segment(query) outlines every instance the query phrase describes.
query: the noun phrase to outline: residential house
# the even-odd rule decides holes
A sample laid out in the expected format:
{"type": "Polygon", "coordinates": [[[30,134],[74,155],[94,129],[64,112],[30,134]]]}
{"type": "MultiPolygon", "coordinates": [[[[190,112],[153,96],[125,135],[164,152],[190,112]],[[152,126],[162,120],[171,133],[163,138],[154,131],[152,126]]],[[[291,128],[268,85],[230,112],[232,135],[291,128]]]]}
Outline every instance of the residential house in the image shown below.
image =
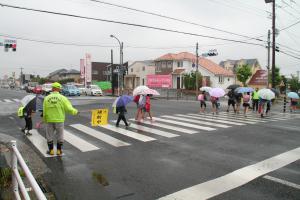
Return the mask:
{"type": "MultiPolygon", "coordinates": [[[[170,53],[160,57],[155,60],[155,74],[159,76],[160,75],[166,75],[171,74],[172,88],[176,88],[179,89],[184,88],[183,79],[183,75],[186,73],[196,72],[196,59],[197,61],[196,55],[188,52],[180,52],[182,53],[174,54],[170,53]]],[[[220,87],[225,89],[229,85],[234,83],[234,74],[230,71],[223,68],[217,64],[210,60],[203,57],[198,57],[198,70],[203,77],[203,81],[202,85],[214,87],[220,87]]]]}
{"type": "Polygon", "coordinates": [[[132,64],[128,66],[128,75],[125,76],[125,88],[128,89],[132,89],[140,85],[146,85],[147,81],[147,75],[151,75],[155,74],[155,68],[154,61],[152,60],[146,60],[144,61],[136,61],[132,63],[132,64]]]}
{"type": "MultiPolygon", "coordinates": [[[[242,59],[238,60],[230,60],[222,61],[218,64],[222,67],[227,70],[229,70],[233,72],[235,74],[238,67],[245,65],[246,65],[250,66],[252,74],[253,75],[245,82],[248,83],[251,79],[254,74],[255,74],[257,70],[261,70],[261,67],[257,59],[242,59]]],[[[243,84],[236,79],[235,78],[235,83],[238,84],[243,84]]]]}
{"type": "Polygon", "coordinates": [[[253,75],[248,83],[248,86],[253,88],[257,88],[261,89],[262,88],[266,88],[268,83],[268,74],[267,70],[257,70],[254,75],[253,75]]]}
{"type": "Polygon", "coordinates": [[[57,81],[65,79],[74,79],[75,82],[79,82],[80,78],[80,72],[78,70],[72,69],[68,70],[64,69],[59,69],[51,73],[47,76],[48,79],[53,81],[57,81]]]}

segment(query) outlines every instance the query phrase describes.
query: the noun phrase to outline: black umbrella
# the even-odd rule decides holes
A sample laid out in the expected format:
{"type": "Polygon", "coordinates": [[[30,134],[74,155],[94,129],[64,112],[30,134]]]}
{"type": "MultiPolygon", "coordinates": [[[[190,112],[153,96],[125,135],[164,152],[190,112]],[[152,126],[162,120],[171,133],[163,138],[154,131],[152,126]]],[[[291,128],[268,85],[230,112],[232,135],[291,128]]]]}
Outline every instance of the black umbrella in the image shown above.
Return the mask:
{"type": "Polygon", "coordinates": [[[234,90],[239,87],[241,87],[241,86],[237,84],[234,84],[230,85],[226,88],[229,89],[230,89],[234,90]]]}

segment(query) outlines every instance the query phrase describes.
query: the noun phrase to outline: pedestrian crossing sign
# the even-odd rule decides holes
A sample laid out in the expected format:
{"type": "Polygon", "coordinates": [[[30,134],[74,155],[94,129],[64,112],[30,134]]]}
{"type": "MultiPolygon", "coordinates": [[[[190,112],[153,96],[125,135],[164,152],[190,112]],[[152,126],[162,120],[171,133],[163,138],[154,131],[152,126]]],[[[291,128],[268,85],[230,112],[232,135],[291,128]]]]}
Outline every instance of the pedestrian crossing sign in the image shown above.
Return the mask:
{"type": "Polygon", "coordinates": [[[93,111],[92,109],[92,113],[91,122],[92,126],[107,125],[108,123],[108,109],[94,109],[93,111]]]}

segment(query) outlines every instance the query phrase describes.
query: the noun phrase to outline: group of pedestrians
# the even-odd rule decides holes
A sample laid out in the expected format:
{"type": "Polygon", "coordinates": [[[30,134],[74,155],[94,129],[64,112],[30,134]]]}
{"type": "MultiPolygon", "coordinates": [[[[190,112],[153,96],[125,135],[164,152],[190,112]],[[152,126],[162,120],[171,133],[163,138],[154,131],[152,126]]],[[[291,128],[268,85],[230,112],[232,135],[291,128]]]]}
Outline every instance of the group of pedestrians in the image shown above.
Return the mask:
{"type": "MultiPolygon", "coordinates": [[[[207,110],[206,109],[207,105],[206,102],[208,98],[208,96],[207,92],[203,91],[202,90],[201,94],[198,95],[198,99],[200,102],[200,111],[198,112],[203,113],[207,110]]],[[[212,105],[212,113],[214,114],[218,113],[220,106],[219,98],[218,97],[210,96],[210,101],[212,105]]]]}
{"type": "Polygon", "coordinates": [[[145,116],[147,113],[151,121],[152,120],[151,109],[151,103],[150,101],[151,95],[149,94],[145,95],[138,95],[134,97],[134,102],[135,102],[137,106],[137,110],[135,118],[135,120],[140,121],[140,120],[144,120],[146,116],[145,116]]]}
{"type": "MultiPolygon", "coordinates": [[[[61,156],[63,152],[62,151],[64,140],[64,125],[65,117],[66,113],[73,115],[78,114],[78,110],[74,108],[68,99],[64,96],[60,94],[62,87],[60,83],[56,82],[52,84],[52,91],[49,95],[45,97],[43,103],[43,107],[41,116],[46,130],[46,136],[48,148],[47,154],[54,155],[54,141],[56,136],[56,155],[61,156]]],[[[18,116],[22,116],[25,120],[25,127],[21,130],[27,135],[31,135],[30,131],[32,128],[32,117],[35,112],[34,105],[27,105],[24,107],[20,107],[18,111],[18,116]],[[21,115],[22,111],[24,116],[21,115]],[[25,133],[26,129],[28,131],[25,133]]]]}

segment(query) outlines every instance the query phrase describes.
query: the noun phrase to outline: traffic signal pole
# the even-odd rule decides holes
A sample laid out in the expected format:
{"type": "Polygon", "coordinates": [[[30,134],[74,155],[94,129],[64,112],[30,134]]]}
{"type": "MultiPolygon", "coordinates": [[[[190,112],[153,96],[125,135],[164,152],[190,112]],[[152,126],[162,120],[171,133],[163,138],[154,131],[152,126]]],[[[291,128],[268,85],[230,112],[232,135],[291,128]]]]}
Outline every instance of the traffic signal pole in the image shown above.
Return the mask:
{"type": "Polygon", "coordinates": [[[275,17],[276,19],[275,12],[275,0],[273,0],[272,7],[272,88],[275,88],[275,52],[276,48],[275,39],[275,30],[276,32],[275,25],[275,17]]]}

